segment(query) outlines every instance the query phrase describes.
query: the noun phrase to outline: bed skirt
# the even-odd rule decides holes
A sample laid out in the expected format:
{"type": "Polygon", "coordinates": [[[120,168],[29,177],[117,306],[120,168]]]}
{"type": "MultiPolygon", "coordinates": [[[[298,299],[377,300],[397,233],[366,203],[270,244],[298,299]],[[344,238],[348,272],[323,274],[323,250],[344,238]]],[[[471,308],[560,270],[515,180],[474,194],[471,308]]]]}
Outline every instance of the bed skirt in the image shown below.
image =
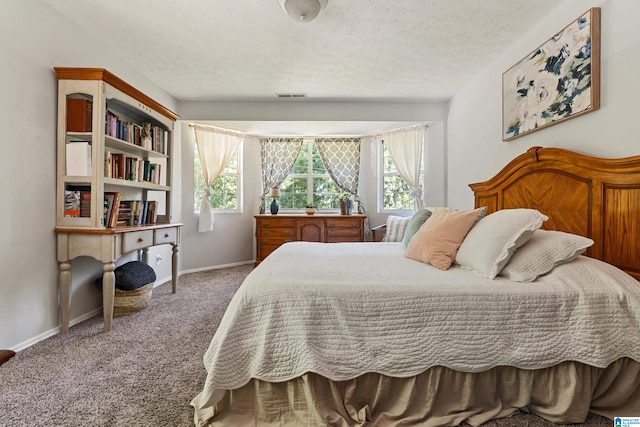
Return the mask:
{"type": "Polygon", "coordinates": [[[254,425],[293,426],[330,426],[395,425],[402,419],[404,425],[438,426],[458,425],[463,422],[476,426],[492,419],[506,417],[521,409],[538,415],[555,423],[583,423],[590,412],[610,418],[617,416],[640,416],[640,363],[624,358],[605,368],[596,368],[579,363],[567,362],[545,369],[527,370],[510,367],[497,367],[481,373],[463,373],[443,367],[433,367],[419,375],[404,379],[369,373],[347,381],[332,381],[320,375],[309,373],[287,382],[271,383],[254,379],[239,389],[226,391],[216,407],[198,408],[194,398],[196,426],[254,425]]]}

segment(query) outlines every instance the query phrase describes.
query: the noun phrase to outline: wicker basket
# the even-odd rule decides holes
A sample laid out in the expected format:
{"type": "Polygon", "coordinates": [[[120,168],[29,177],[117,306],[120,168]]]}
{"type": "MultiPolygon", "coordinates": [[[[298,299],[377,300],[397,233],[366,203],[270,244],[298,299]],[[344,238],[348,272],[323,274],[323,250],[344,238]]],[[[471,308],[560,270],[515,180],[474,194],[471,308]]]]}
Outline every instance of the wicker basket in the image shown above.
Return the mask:
{"type": "Polygon", "coordinates": [[[137,312],[147,307],[151,298],[154,282],[153,282],[134,290],[128,291],[124,291],[119,289],[115,289],[114,304],[113,316],[116,317],[123,316],[137,312]]]}

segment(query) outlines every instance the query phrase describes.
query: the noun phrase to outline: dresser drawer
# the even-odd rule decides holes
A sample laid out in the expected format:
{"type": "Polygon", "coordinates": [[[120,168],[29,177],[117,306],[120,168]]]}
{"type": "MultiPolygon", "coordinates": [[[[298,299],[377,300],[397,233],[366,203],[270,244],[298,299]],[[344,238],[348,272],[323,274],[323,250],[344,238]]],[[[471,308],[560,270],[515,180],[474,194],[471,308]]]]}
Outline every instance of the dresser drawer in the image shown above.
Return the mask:
{"type": "Polygon", "coordinates": [[[158,229],[154,230],[154,242],[156,245],[163,244],[171,243],[175,243],[177,238],[177,228],[167,228],[165,229],[158,229]]]}
{"type": "Polygon", "coordinates": [[[337,237],[351,237],[359,239],[361,235],[361,231],[359,227],[357,228],[348,228],[344,227],[346,228],[341,228],[327,229],[327,238],[329,239],[337,237]]]}
{"type": "Polygon", "coordinates": [[[295,233],[293,228],[267,228],[259,231],[258,238],[284,237],[293,239],[295,233]]]}
{"type": "Polygon", "coordinates": [[[288,218],[263,218],[258,221],[258,226],[262,228],[293,228],[295,224],[295,220],[288,218]]]}
{"type": "Polygon", "coordinates": [[[125,253],[145,248],[153,245],[153,230],[143,230],[140,231],[125,233],[124,234],[122,242],[122,252],[125,253]]]}
{"type": "Polygon", "coordinates": [[[258,244],[261,246],[275,245],[278,246],[284,243],[290,242],[296,240],[291,237],[259,237],[258,240],[258,244]]]}
{"type": "Polygon", "coordinates": [[[353,218],[346,217],[342,218],[332,218],[326,220],[326,227],[329,228],[355,227],[360,228],[362,221],[360,218],[353,218]]]}
{"type": "Polygon", "coordinates": [[[355,237],[351,236],[338,236],[334,237],[327,237],[327,243],[331,243],[350,242],[362,242],[362,238],[359,236],[355,237]]]}

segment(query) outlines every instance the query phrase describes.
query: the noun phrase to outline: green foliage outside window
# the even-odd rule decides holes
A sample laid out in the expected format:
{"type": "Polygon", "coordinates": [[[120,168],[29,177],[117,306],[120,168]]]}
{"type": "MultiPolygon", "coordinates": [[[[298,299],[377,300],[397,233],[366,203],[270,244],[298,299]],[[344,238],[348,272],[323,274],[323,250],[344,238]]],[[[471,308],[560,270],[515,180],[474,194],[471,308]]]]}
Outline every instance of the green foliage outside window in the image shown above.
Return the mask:
{"type": "MultiPolygon", "coordinates": [[[[239,194],[239,154],[237,150],[228,163],[223,172],[213,183],[211,187],[212,188],[211,205],[213,210],[239,210],[239,204],[238,198],[239,194]]],[[[204,176],[197,149],[194,144],[194,210],[198,211],[200,208],[201,201],[205,191],[205,187],[204,176]]]]}
{"type": "MultiPolygon", "coordinates": [[[[382,147],[382,210],[410,210],[415,209],[415,199],[410,195],[411,189],[404,179],[400,176],[388,150],[383,142],[382,147]]],[[[420,174],[420,188],[423,188],[424,182],[424,173],[420,174]]]]}
{"type": "Polygon", "coordinates": [[[320,210],[325,209],[339,209],[339,197],[345,192],[341,191],[331,178],[325,168],[314,144],[310,141],[305,141],[289,175],[280,186],[281,196],[279,203],[281,209],[304,209],[307,205],[312,204],[320,210]]]}

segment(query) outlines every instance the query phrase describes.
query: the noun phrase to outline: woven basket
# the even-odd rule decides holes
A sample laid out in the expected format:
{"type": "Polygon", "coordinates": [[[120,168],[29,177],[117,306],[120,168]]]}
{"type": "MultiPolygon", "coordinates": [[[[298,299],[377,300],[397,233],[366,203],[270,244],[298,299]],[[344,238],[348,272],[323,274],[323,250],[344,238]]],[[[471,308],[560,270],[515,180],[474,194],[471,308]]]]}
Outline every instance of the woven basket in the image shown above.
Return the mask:
{"type": "Polygon", "coordinates": [[[152,282],[137,289],[129,291],[124,291],[119,289],[115,289],[114,304],[113,316],[116,317],[123,316],[137,312],[147,307],[151,298],[154,282],[152,282]]]}

